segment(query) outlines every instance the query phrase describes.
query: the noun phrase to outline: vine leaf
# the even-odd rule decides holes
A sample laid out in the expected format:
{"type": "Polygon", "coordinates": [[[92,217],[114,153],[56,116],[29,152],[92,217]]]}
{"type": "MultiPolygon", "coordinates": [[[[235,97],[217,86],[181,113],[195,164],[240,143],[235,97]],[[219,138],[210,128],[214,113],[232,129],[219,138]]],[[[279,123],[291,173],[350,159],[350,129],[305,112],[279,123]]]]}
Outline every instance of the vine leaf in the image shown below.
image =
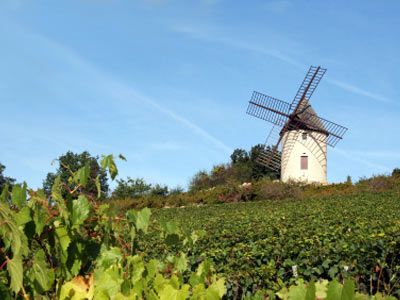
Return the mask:
{"type": "Polygon", "coordinates": [[[12,192],[12,196],[11,198],[12,204],[16,205],[18,208],[22,208],[23,206],[26,202],[26,194],[27,186],[25,182],[22,185],[16,184],[13,186],[12,192]]]}
{"type": "Polygon", "coordinates": [[[219,279],[211,285],[208,289],[213,289],[217,292],[218,298],[219,299],[221,299],[226,293],[225,280],[222,278],[219,279]]]}
{"type": "Polygon", "coordinates": [[[77,227],[82,224],[85,221],[89,214],[90,210],[90,204],[86,197],[84,195],[80,195],[78,198],[72,201],[72,202],[71,223],[73,227],[77,227]]]}
{"type": "Polygon", "coordinates": [[[35,224],[35,230],[36,234],[40,235],[43,231],[47,217],[47,213],[46,212],[41,205],[37,203],[37,204],[34,205],[33,218],[33,220],[35,224]]]}
{"type": "Polygon", "coordinates": [[[95,183],[97,191],[97,198],[100,198],[101,196],[101,186],[100,179],[100,175],[98,175],[95,180],[95,183]]]}
{"type": "Polygon", "coordinates": [[[350,300],[354,299],[355,291],[355,286],[354,281],[349,279],[345,279],[343,286],[343,288],[341,298],[343,300],[350,300]]]}
{"type": "Polygon", "coordinates": [[[186,300],[189,294],[189,285],[185,285],[180,289],[176,289],[171,285],[167,284],[160,292],[159,294],[160,300],[186,300]]]}
{"type": "Polygon", "coordinates": [[[7,270],[11,278],[11,282],[10,286],[12,290],[16,294],[20,291],[23,286],[23,269],[22,260],[20,256],[18,255],[19,256],[14,256],[13,259],[8,259],[7,264],[7,270]]]}
{"type": "Polygon", "coordinates": [[[68,256],[67,251],[68,247],[71,242],[71,240],[65,227],[61,226],[55,229],[55,233],[60,246],[63,254],[66,258],[68,256]]]}
{"type": "Polygon", "coordinates": [[[151,214],[151,210],[150,209],[146,207],[139,211],[133,210],[133,209],[128,211],[127,214],[127,218],[128,218],[130,222],[134,222],[137,230],[141,230],[146,233],[148,229],[151,214]]]}
{"type": "Polygon", "coordinates": [[[330,300],[341,299],[342,291],[342,287],[337,280],[338,279],[334,279],[334,280],[330,282],[328,288],[327,293],[326,300],[330,300]]]}
{"type": "Polygon", "coordinates": [[[37,251],[34,257],[34,260],[31,271],[32,270],[31,274],[33,275],[31,279],[32,279],[36,289],[41,293],[42,293],[51,289],[55,278],[52,270],[47,267],[45,254],[43,250],[41,249],[37,251]]]}
{"type": "Polygon", "coordinates": [[[89,162],[85,162],[87,163],[82,167],[75,173],[73,177],[73,181],[78,184],[78,183],[84,187],[87,185],[90,174],[90,166],[89,162]]]}
{"type": "Polygon", "coordinates": [[[71,281],[67,282],[62,285],[59,299],[62,300],[67,299],[72,300],[72,299],[76,300],[81,299],[93,299],[94,289],[93,275],[91,274],[87,280],[81,276],[74,277],[71,281]]]}
{"type": "Polygon", "coordinates": [[[108,156],[103,156],[101,163],[102,169],[105,170],[108,168],[111,179],[114,180],[115,178],[118,174],[118,170],[116,165],[114,161],[113,155],[106,155],[108,156]]]}

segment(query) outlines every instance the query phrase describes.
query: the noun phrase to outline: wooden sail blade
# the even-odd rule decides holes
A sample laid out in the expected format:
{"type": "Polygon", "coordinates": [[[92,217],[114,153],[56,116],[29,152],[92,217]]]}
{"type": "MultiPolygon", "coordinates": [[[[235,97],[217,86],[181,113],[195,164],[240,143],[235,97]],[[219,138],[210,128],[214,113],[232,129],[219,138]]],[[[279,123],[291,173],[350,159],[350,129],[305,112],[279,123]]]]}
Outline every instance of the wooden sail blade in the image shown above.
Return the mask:
{"type": "Polygon", "coordinates": [[[256,162],[266,167],[276,173],[280,173],[281,165],[281,158],[280,143],[281,139],[280,134],[280,127],[274,125],[268,135],[264,145],[264,149],[260,152],[258,157],[256,158],[256,162]]]}
{"type": "Polygon", "coordinates": [[[276,149],[272,149],[268,147],[263,150],[260,153],[256,160],[256,162],[266,167],[272,171],[276,173],[279,173],[281,168],[281,153],[276,149]]]}
{"type": "Polygon", "coordinates": [[[277,99],[261,93],[254,91],[248,106],[247,110],[247,114],[251,115],[264,120],[272,123],[278,126],[284,126],[289,117],[288,113],[290,108],[290,104],[281,100],[277,99]]]}
{"type": "Polygon", "coordinates": [[[321,66],[315,67],[317,66],[311,66],[308,71],[293,100],[290,109],[290,113],[296,112],[299,107],[300,103],[304,100],[309,100],[314,92],[319,83],[324,75],[326,71],[326,69],[319,67],[321,66]]]}
{"type": "Polygon", "coordinates": [[[345,127],[317,116],[317,115],[306,111],[301,114],[301,120],[291,122],[291,127],[303,129],[314,132],[313,137],[317,140],[324,142],[330,146],[335,147],[337,143],[341,140],[348,129],[345,127]]]}

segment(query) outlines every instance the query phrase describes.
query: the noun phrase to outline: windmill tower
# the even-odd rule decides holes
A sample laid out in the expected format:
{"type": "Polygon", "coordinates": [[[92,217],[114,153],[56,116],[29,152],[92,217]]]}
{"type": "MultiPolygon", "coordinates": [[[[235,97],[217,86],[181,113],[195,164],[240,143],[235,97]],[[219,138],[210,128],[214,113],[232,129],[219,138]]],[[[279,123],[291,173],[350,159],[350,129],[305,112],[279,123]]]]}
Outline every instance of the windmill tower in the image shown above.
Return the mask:
{"type": "Polygon", "coordinates": [[[257,162],[280,174],[283,182],[292,181],[327,184],[327,145],[334,147],[343,137],[347,128],[319,117],[311,106],[309,100],[327,70],[320,67],[311,66],[308,71],[294,99],[291,104],[258,92],[254,91],[249,102],[247,113],[251,115],[269,122],[273,124],[262,151],[257,159],[257,162]]]}

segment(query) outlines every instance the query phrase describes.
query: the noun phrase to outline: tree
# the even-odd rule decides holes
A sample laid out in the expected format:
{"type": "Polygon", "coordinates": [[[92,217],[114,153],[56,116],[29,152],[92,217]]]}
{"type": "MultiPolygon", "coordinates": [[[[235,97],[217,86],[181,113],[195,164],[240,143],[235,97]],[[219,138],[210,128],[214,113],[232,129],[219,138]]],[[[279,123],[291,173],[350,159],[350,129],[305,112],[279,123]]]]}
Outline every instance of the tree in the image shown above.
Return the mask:
{"type": "Polygon", "coordinates": [[[167,185],[163,185],[157,184],[151,188],[150,193],[153,196],[166,197],[168,195],[169,191],[169,190],[167,185]]]}
{"type": "Polygon", "coordinates": [[[243,163],[247,163],[249,160],[249,155],[246,150],[242,149],[235,149],[231,155],[230,158],[231,158],[231,162],[232,164],[243,163]]]}
{"type": "Polygon", "coordinates": [[[88,183],[84,189],[82,189],[86,194],[93,195],[97,195],[96,178],[98,175],[101,188],[101,195],[103,199],[108,195],[109,189],[106,172],[100,166],[98,161],[99,157],[91,156],[89,152],[85,151],[79,154],[69,151],[62,155],[56,160],[58,163],[58,167],[55,173],[48,173],[43,183],[43,189],[48,197],[51,193],[51,188],[55,180],[59,175],[64,187],[62,190],[63,197],[68,197],[69,191],[76,187],[67,180],[71,176],[71,172],[75,172],[87,164],[89,165],[89,179],[88,183]]]}
{"type": "Polygon", "coordinates": [[[175,187],[170,189],[169,191],[169,195],[173,195],[182,194],[184,191],[184,189],[180,186],[179,185],[175,187]]]}
{"type": "Polygon", "coordinates": [[[392,175],[394,177],[400,177],[400,168],[395,168],[394,170],[393,168],[392,175]]]}
{"type": "Polygon", "coordinates": [[[139,178],[133,179],[129,177],[125,180],[123,179],[117,180],[117,185],[112,194],[112,197],[118,199],[122,199],[133,198],[145,195],[149,193],[151,189],[151,184],[146,183],[144,179],[143,178],[139,178]]]}
{"type": "Polygon", "coordinates": [[[210,178],[211,182],[211,185],[214,186],[221,185],[227,183],[228,179],[233,177],[232,176],[232,169],[230,165],[228,164],[221,164],[214,166],[211,172],[210,178]]]}
{"type": "Polygon", "coordinates": [[[192,192],[197,191],[203,189],[211,188],[212,186],[212,182],[210,177],[207,171],[203,170],[196,173],[191,180],[189,184],[189,191],[192,192]]]}
{"type": "Polygon", "coordinates": [[[272,179],[279,179],[281,174],[277,174],[268,168],[262,165],[261,165],[256,161],[262,150],[263,152],[264,148],[264,145],[260,144],[253,146],[250,151],[250,158],[252,170],[252,178],[256,180],[257,180],[263,177],[269,177],[272,179]]]}
{"type": "Polygon", "coordinates": [[[3,172],[4,172],[6,167],[2,164],[0,162],[0,194],[4,187],[4,186],[8,185],[10,186],[14,184],[15,180],[14,178],[4,176],[3,172]]]}

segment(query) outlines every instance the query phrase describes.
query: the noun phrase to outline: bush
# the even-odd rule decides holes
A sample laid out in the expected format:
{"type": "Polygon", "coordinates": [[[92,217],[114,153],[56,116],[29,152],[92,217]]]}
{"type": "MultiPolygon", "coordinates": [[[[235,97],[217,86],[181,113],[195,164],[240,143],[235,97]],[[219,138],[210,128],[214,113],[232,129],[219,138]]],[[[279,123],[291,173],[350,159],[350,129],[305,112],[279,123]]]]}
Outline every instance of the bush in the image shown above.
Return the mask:
{"type": "Polygon", "coordinates": [[[303,199],[303,192],[300,186],[299,186],[294,183],[284,183],[276,181],[272,181],[269,179],[263,179],[258,182],[256,192],[258,199],[263,200],[271,200],[294,199],[303,199]]]}
{"type": "Polygon", "coordinates": [[[395,177],[400,177],[400,168],[395,168],[392,172],[392,176],[395,177]]]}

